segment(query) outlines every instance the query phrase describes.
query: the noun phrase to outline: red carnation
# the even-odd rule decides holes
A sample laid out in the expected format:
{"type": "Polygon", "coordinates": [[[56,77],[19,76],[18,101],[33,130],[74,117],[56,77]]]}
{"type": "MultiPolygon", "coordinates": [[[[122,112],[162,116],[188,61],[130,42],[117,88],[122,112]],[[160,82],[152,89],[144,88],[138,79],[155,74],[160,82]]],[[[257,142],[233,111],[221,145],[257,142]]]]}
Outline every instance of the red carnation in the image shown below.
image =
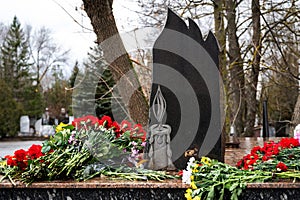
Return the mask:
{"type": "Polygon", "coordinates": [[[99,120],[97,117],[90,115],[86,115],[88,116],[85,116],[84,120],[81,120],[87,122],[89,124],[90,122],[93,127],[95,124],[98,124],[99,120]]]}
{"type": "Polygon", "coordinates": [[[23,149],[19,149],[21,150],[16,150],[14,153],[14,155],[17,161],[20,162],[24,162],[22,161],[27,160],[26,154],[27,155],[26,151],[23,149]]]}
{"type": "Polygon", "coordinates": [[[112,127],[114,127],[115,132],[119,132],[120,131],[120,127],[119,124],[115,121],[114,121],[111,126],[112,127]]]}
{"type": "Polygon", "coordinates": [[[241,168],[243,163],[243,159],[242,159],[238,161],[236,165],[237,168],[241,168]]]}
{"type": "Polygon", "coordinates": [[[260,146],[256,146],[252,148],[254,149],[251,150],[251,154],[255,154],[258,152],[256,151],[261,151],[261,147],[260,146]]]}
{"type": "Polygon", "coordinates": [[[277,171],[281,171],[284,172],[288,170],[288,168],[283,162],[279,162],[276,166],[277,171]]]}
{"type": "Polygon", "coordinates": [[[121,130],[125,132],[126,131],[130,130],[131,128],[131,123],[126,120],[123,120],[121,123],[121,130]]]}
{"type": "Polygon", "coordinates": [[[141,124],[136,124],[134,127],[134,129],[131,135],[132,138],[139,138],[144,142],[146,139],[146,132],[143,128],[141,124]]]}
{"type": "Polygon", "coordinates": [[[284,149],[284,148],[288,148],[295,147],[299,146],[299,141],[297,139],[293,138],[282,138],[278,144],[284,149]]]}
{"type": "Polygon", "coordinates": [[[90,115],[86,115],[88,116],[82,116],[84,117],[74,119],[72,123],[73,126],[77,129],[81,129],[82,127],[82,122],[85,122],[85,126],[86,128],[90,128],[90,126],[94,126],[94,125],[99,123],[99,121],[97,117],[90,115]]]}
{"type": "Polygon", "coordinates": [[[43,154],[41,151],[42,147],[41,145],[37,145],[33,144],[28,150],[27,152],[30,157],[30,159],[35,159],[40,157],[44,155],[43,154]]]}
{"type": "Polygon", "coordinates": [[[99,124],[102,125],[106,125],[104,127],[110,128],[110,126],[111,128],[113,123],[111,117],[105,115],[99,120],[99,124]]]}
{"type": "Polygon", "coordinates": [[[6,163],[7,161],[7,165],[12,166],[17,166],[17,161],[15,157],[13,156],[8,155],[4,157],[7,159],[6,163]]]}

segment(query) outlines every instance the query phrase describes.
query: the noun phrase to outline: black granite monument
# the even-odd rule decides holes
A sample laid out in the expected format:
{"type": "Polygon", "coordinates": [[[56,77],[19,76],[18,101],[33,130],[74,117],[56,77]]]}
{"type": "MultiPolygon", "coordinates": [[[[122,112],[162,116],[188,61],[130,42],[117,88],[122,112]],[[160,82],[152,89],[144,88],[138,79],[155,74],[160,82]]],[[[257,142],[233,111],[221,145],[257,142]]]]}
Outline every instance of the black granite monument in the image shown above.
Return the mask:
{"type": "MultiPolygon", "coordinates": [[[[171,141],[172,161],[176,167],[182,169],[186,167],[186,163],[191,156],[206,156],[223,161],[221,145],[221,123],[220,106],[219,63],[218,59],[219,51],[217,40],[210,31],[205,40],[203,38],[200,30],[194,21],[189,18],[188,25],[179,17],[170,10],[168,10],[168,17],[164,29],[156,41],[153,48],[153,78],[150,101],[151,108],[157,106],[154,101],[158,86],[160,87],[163,96],[166,102],[166,111],[164,116],[163,123],[171,126],[172,130],[170,134],[171,141]]],[[[163,122],[158,122],[152,110],[156,109],[150,109],[150,114],[149,127],[163,122]]],[[[151,131],[147,137],[151,138],[151,131]]]]}

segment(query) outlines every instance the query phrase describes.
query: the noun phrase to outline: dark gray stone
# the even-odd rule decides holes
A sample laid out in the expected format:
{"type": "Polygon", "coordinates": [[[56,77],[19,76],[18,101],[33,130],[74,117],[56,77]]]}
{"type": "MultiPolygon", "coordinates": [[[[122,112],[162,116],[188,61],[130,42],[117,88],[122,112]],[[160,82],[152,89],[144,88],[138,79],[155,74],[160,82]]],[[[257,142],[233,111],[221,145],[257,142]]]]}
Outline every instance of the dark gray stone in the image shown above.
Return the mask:
{"type": "MultiPolygon", "coordinates": [[[[147,188],[139,188],[141,189],[133,188],[86,188],[75,188],[53,189],[31,188],[0,188],[0,199],[11,200],[139,200],[143,199],[156,200],[185,200],[184,194],[186,189],[182,188],[155,188],[151,189],[147,188]]],[[[300,188],[273,188],[262,188],[260,189],[245,189],[239,198],[241,200],[299,200],[300,194],[300,188]]],[[[227,189],[224,199],[230,199],[230,194],[227,189]]]]}
{"type": "MultiPolygon", "coordinates": [[[[159,84],[160,85],[162,93],[166,101],[167,107],[163,123],[171,126],[172,131],[170,135],[171,139],[172,160],[176,167],[181,169],[186,167],[186,163],[190,156],[206,156],[223,161],[221,146],[221,130],[220,97],[219,74],[218,66],[219,64],[218,58],[219,52],[218,44],[214,36],[210,31],[205,41],[203,38],[200,30],[193,20],[189,19],[189,28],[186,23],[169,9],[167,21],[164,29],[154,44],[153,53],[153,82],[151,91],[150,104],[151,107],[155,106],[153,102],[159,84]]],[[[150,118],[149,127],[158,123],[153,114],[152,109],[150,109],[150,118]]]]}
{"type": "Polygon", "coordinates": [[[46,189],[38,188],[40,189],[30,188],[11,188],[9,189],[0,189],[0,199],[11,200],[139,200],[143,199],[164,200],[178,200],[185,199],[184,196],[185,190],[181,189],[162,189],[158,188],[154,189],[146,189],[114,188],[104,188],[106,189],[99,188],[95,189],[79,188],[52,189],[46,189]]]}

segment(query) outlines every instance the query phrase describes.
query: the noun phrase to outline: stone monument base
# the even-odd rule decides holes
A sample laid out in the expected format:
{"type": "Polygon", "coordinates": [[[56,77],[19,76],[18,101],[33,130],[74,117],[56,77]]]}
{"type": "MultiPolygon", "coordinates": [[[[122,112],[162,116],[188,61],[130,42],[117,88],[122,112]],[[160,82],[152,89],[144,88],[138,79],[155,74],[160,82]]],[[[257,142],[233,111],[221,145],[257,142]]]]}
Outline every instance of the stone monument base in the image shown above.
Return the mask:
{"type": "MultiPolygon", "coordinates": [[[[188,185],[181,183],[181,180],[166,180],[161,182],[153,181],[137,181],[109,180],[101,178],[96,178],[85,182],[63,181],[41,182],[34,183],[27,187],[24,184],[18,183],[14,186],[9,182],[0,183],[0,193],[1,199],[8,199],[15,200],[19,199],[34,200],[75,200],[79,199],[84,200],[109,200],[113,199],[128,200],[138,200],[142,199],[157,200],[178,200],[185,199],[184,195],[188,185]]],[[[300,195],[300,183],[279,182],[277,183],[254,183],[248,184],[239,199],[246,200],[253,199],[257,200],[262,199],[281,199],[298,200],[300,195]]],[[[226,199],[230,199],[227,193],[225,200],[226,199]]]]}

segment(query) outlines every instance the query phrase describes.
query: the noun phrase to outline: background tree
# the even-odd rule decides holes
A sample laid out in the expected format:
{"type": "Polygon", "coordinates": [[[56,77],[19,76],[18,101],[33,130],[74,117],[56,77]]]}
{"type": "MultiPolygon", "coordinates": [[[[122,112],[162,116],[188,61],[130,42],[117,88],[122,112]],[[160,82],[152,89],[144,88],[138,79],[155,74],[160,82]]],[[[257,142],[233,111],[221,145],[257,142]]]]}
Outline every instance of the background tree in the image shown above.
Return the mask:
{"type": "Polygon", "coordinates": [[[1,49],[1,74],[2,78],[6,83],[12,90],[15,100],[21,105],[22,109],[21,114],[25,114],[35,118],[40,116],[42,112],[43,108],[43,102],[41,93],[41,89],[33,79],[33,73],[32,64],[30,61],[29,44],[28,40],[29,36],[25,34],[17,18],[18,17],[14,17],[13,22],[9,28],[1,49]]]}
{"type": "Polygon", "coordinates": [[[74,88],[75,84],[76,78],[80,71],[79,70],[79,65],[78,61],[76,61],[74,67],[73,67],[71,75],[69,79],[70,90],[72,90],[74,88]]]}
{"type": "MultiPolygon", "coordinates": [[[[122,76],[126,75],[130,71],[134,73],[134,70],[129,58],[128,54],[127,54],[119,34],[114,18],[112,10],[112,6],[113,0],[104,1],[100,0],[83,0],[84,8],[85,11],[91,20],[92,25],[97,37],[97,42],[101,47],[103,51],[105,57],[109,63],[109,67],[112,73],[115,82],[118,82],[122,76]],[[114,37],[113,41],[108,39],[114,37]],[[117,59],[113,57],[117,55],[117,59]]],[[[142,92],[141,88],[136,89],[132,82],[132,78],[134,82],[138,83],[136,76],[132,76],[134,77],[124,79],[124,83],[119,89],[121,90],[119,92],[124,99],[128,99],[129,101],[127,105],[130,114],[129,116],[137,123],[141,123],[142,125],[146,125],[148,121],[148,104],[142,92]],[[128,91],[135,91],[130,97],[128,91]]]]}
{"type": "Polygon", "coordinates": [[[89,55],[87,64],[85,62],[85,66],[91,70],[96,71],[97,68],[102,69],[101,71],[102,73],[97,75],[98,79],[99,80],[96,88],[95,99],[95,108],[96,114],[98,117],[102,117],[103,115],[107,115],[112,117],[113,119],[112,108],[112,93],[115,83],[112,77],[112,74],[108,67],[108,65],[103,57],[103,53],[100,47],[98,45],[93,48],[91,48],[91,51],[87,54],[89,55]]]}
{"type": "MultiPolygon", "coordinates": [[[[74,84],[73,98],[73,102],[72,106],[76,111],[77,114],[82,115],[95,114],[99,117],[106,115],[110,116],[114,119],[118,120],[123,119],[127,119],[123,111],[124,107],[122,103],[119,99],[118,93],[114,91],[114,87],[115,83],[113,79],[112,74],[103,56],[103,52],[99,45],[94,46],[96,47],[90,48],[88,55],[88,60],[84,62],[85,72],[83,73],[77,73],[76,80],[74,84]]],[[[73,81],[73,77],[75,77],[76,70],[74,67],[73,75],[69,78],[73,81]]]]}
{"type": "Polygon", "coordinates": [[[0,23],[0,42],[1,46],[7,33],[7,26],[5,26],[1,21],[0,23]]]}
{"type": "MultiPolygon", "coordinates": [[[[65,65],[68,59],[69,50],[63,50],[59,45],[54,42],[51,36],[51,30],[45,27],[41,27],[34,32],[34,34],[31,34],[31,40],[30,49],[31,57],[33,61],[33,66],[35,67],[34,74],[38,86],[41,86],[40,85],[47,74],[47,73],[52,70],[50,69],[56,66],[61,66],[65,65]]],[[[31,31],[29,29],[29,35],[31,31]]]]}
{"type": "Polygon", "coordinates": [[[252,40],[251,45],[252,43],[251,51],[252,57],[248,68],[245,73],[245,91],[246,115],[244,136],[253,136],[255,122],[257,111],[257,96],[258,78],[260,70],[261,50],[261,34],[260,7],[259,0],[253,0],[251,1],[252,35],[252,40]]]}
{"type": "Polygon", "coordinates": [[[65,79],[63,75],[61,70],[57,69],[53,69],[52,72],[53,76],[55,79],[54,83],[48,89],[44,91],[43,96],[44,96],[45,106],[48,107],[54,117],[58,117],[60,113],[61,108],[65,108],[67,112],[68,112],[72,111],[70,106],[72,101],[72,91],[66,89],[66,88],[70,88],[69,81],[65,79]]]}
{"type": "MultiPolygon", "coordinates": [[[[260,89],[266,76],[268,84],[274,85],[273,89],[268,85],[269,89],[267,94],[265,91],[263,95],[272,93],[272,97],[282,96],[283,88],[288,88],[299,79],[298,67],[299,59],[299,28],[299,10],[300,0],[289,1],[269,0],[264,1],[252,0],[246,0],[238,1],[234,0],[200,1],[182,1],[174,0],[170,1],[154,0],[145,2],[137,0],[137,3],[140,7],[137,12],[141,17],[139,27],[148,26],[154,26],[161,27],[165,20],[166,6],[170,7],[174,11],[183,18],[190,17],[198,22],[201,29],[204,33],[206,28],[213,29],[221,47],[220,60],[220,66],[222,77],[224,82],[226,99],[225,108],[228,114],[226,119],[227,131],[230,125],[235,125],[238,135],[249,136],[254,136],[253,127],[257,125],[254,121],[259,122],[261,113],[262,90],[260,89]],[[281,87],[276,87],[273,81],[280,77],[281,87]]],[[[291,92],[289,96],[289,103],[283,105],[288,106],[289,116],[285,115],[285,119],[280,119],[289,121],[291,117],[291,110],[294,110],[294,116],[298,116],[295,108],[295,92],[291,92]]],[[[269,96],[269,105],[271,109],[278,106],[269,96]]],[[[278,118],[274,119],[273,109],[270,110],[270,120],[279,120],[278,118]]],[[[294,87],[298,88],[297,83],[294,87]]],[[[281,108],[285,110],[288,108],[281,108]]]]}
{"type": "Polygon", "coordinates": [[[28,41],[20,24],[17,18],[18,17],[14,17],[13,21],[4,40],[1,50],[1,72],[3,80],[12,88],[16,101],[22,103],[25,101],[23,94],[24,88],[28,86],[27,82],[31,82],[30,75],[30,68],[31,64],[29,62],[29,56],[28,41]]]}
{"type": "Polygon", "coordinates": [[[20,129],[19,127],[20,123],[19,121],[22,111],[20,103],[17,102],[14,98],[13,92],[10,86],[6,84],[6,82],[2,79],[0,79],[0,94],[1,92],[0,99],[0,138],[2,137],[11,136],[15,135],[20,129]]]}

